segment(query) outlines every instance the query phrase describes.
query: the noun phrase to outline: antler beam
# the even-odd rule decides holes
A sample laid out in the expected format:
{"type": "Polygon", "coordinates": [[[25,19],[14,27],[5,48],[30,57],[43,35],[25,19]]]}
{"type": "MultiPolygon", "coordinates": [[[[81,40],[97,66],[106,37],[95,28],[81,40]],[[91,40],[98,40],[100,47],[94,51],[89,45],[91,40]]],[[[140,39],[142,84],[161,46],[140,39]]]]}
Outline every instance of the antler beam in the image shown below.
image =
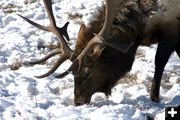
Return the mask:
{"type": "Polygon", "coordinates": [[[106,45],[106,41],[108,37],[109,33],[111,29],[112,24],[115,16],[118,5],[119,5],[125,0],[106,0],[106,8],[105,21],[103,27],[99,33],[91,40],[90,41],[86,47],[81,53],[73,62],[69,69],[63,73],[59,75],[55,76],[56,77],[60,78],[61,77],[65,77],[62,75],[66,75],[71,72],[75,75],[78,75],[81,71],[83,62],[85,57],[92,51],[93,51],[93,56],[100,56],[100,55],[102,51],[106,45]],[[96,51],[93,50],[97,49],[96,50],[96,51]]]}

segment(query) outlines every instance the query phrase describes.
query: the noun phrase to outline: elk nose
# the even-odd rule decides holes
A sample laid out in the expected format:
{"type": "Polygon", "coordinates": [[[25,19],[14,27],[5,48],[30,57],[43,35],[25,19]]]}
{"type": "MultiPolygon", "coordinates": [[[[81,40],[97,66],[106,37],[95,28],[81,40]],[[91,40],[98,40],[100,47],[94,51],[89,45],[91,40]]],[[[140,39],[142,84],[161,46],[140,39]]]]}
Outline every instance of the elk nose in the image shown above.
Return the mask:
{"type": "Polygon", "coordinates": [[[77,106],[80,106],[85,104],[86,103],[78,102],[74,104],[77,106]]]}

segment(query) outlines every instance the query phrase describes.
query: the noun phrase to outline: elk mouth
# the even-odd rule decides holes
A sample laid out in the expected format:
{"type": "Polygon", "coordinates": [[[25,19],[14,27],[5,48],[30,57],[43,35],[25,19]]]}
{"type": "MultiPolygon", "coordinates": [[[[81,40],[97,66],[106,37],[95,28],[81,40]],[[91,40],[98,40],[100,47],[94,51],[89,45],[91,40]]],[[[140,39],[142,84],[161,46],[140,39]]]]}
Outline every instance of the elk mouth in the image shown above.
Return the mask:
{"type": "MultiPolygon", "coordinates": [[[[85,87],[81,85],[77,85],[77,82],[74,90],[74,103],[77,107],[78,106],[86,104],[89,104],[91,99],[92,94],[93,94],[91,90],[89,89],[87,90],[86,88],[86,90],[82,88],[85,87]]],[[[78,81],[77,78],[76,80],[78,81]]]]}
{"type": "Polygon", "coordinates": [[[82,105],[89,104],[91,97],[90,95],[90,97],[86,98],[88,97],[79,97],[76,99],[75,97],[75,102],[74,102],[76,106],[81,106],[82,105]]]}
{"type": "Polygon", "coordinates": [[[81,106],[85,104],[89,104],[87,103],[82,102],[79,102],[75,103],[75,106],[81,106]]]}

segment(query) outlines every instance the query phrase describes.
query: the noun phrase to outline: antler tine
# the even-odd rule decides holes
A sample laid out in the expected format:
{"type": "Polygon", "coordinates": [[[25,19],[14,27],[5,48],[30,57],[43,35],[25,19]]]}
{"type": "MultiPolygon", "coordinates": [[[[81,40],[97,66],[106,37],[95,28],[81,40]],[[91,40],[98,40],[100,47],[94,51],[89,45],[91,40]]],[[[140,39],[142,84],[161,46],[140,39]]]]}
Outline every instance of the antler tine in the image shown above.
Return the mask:
{"type": "Polygon", "coordinates": [[[23,16],[19,14],[16,14],[19,16],[32,25],[40,29],[45,31],[49,31],[48,27],[40,25],[37,23],[30,20],[23,16]]]}
{"type": "Polygon", "coordinates": [[[39,78],[43,78],[48,76],[56,71],[57,69],[66,59],[65,57],[61,57],[60,59],[59,57],[57,61],[56,61],[54,66],[46,73],[42,75],[36,76],[35,77],[39,78]]]}
{"type": "Polygon", "coordinates": [[[97,52],[93,54],[98,57],[101,53],[103,49],[104,49],[106,45],[106,41],[111,28],[110,26],[112,25],[114,17],[115,17],[117,6],[118,8],[118,5],[124,1],[122,0],[106,0],[106,8],[105,21],[102,29],[101,30],[98,34],[99,35],[95,35],[95,37],[91,40],[90,41],[86,47],[81,53],[73,62],[73,63],[68,70],[61,74],[54,77],[61,77],[72,71],[72,72],[74,75],[78,75],[81,71],[84,59],[90,52],[91,51],[96,47],[99,51],[95,51],[97,52]]]}
{"type": "Polygon", "coordinates": [[[55,49],[55,50],[51,52],[44,57],[38,60],[28,62],[28,64],[32,65],[39,64],[44,62],[50,58],[60,53],[61,52],[57,49],[55,49]]]}
{"type": "MultiPolygon", "coordinates": [[[[66,58],[70,58],[72,51],[67,44],[64,38],[61,34],[58,27],[56,25],[55,19],[53,14],[52,7],[52,1],[50,0],[43,0],[45,5],[46,11],[47,9],[48,16],[50,20],[50,24],[48,28],[49,30],[50,31],[56,35],[59,39],[60,43],[60,47],[62,51],[62,56],[63,54],[66,58]]],[[[66,28],[67,30],[67,26],[68,24],[67,22],[63,28],[64,29],[66,28]]],[[[64,31],[63,29],[62,31],[64,31]]]]}
{"type": "Polygon", "coordinates": [[[62,34],[66,39],[67,41],[71,41],[70,40],[69,36],[67,32],[67,28],[69,24],[69,22],[66,22],[64,26],[62,28],[58,28],[58,30],[61,34],[62,32],[62,34]]]}
{"type": "MultiPolygon", "coordinates": [[[[45,5],[46,11],[47,9],[48,16],[50,20],[50,25],[48,27],[44,26],[41,25],[35,22],[30,20],[25,17],[20,15],[21,14],[16,14],[32,25],[40,29],[46,31],[55,33],[52,31],[57,31],[58,33],[62,33],[62,34],[66,39],[67,40],[69,41],[69,39],[70,41],[69,36],[67,32],[67,29],[69,22],[66,22],[64,26],[61,28],[57,27],[55,21],[55,20],[52,9],[52,1],[50,0],[43,0],[45,5]],[[55,30],[52,29],[54,28],[55,30]]],[[[63,39],[62,41],[64,41],[63,39]]]]}
{"type": "MultiPolygon", "coordinates": [[[[60,40],[61,47],[66,46],[66,48],[70,49],[64,39],[60,33],[59,29],[56,25],[56,22],[53,14],[52,7],[52,0],[43,0],[44,2],[45,7],[48,14],[48,16],[50,20],[49,30],[58,36],[59,39],[60,37],[61,42],[60,40]]],[[[61,30],[64,31],[65,29],[65,37],[68,36],[67,38],[69,41],[69,37],[67,33],[67,27],[69,23],[68,21],[63,28],[66,28],[61,30]]]]}
{"type": "MultiPolygon", "coordinates": [[[[30,20],[23,16],[19,14],[16,14],[32,25],[42,30],[46,31],[51,32],[49,29],[49,27],[43,26],[35,22],[30,20]]],[[[64,26],[60,28],[58,26],[57,28],[60,33],[62,33],[62,35],[67,39],[65,40],[70,41],[69,36],[67,32],[67,28],[69,24],[69,22],[66,22],[64,26]]]]}
{"type": "MultiPolygon", "coordinates": [[[[62,78],[66,76],[67,75],[72,71],[75,76],[74,71],[71,70],[75,70],[78,66],[76,66],[80,64],[78,64],[79,62],[79,61],[75,59],[75,61],[73,63],[69,68],[69,69],[62,73],[58,75],[54,75],[54,77],[58,78],[62,78]]],[[[78,71],[80,71],[79,69],[78,71]]],[[[80,61],[80,63],[81,63],[81,62],[80,61]]],[[[76,75],[77,75],[77,74],[76,73],[76,75]]]]}

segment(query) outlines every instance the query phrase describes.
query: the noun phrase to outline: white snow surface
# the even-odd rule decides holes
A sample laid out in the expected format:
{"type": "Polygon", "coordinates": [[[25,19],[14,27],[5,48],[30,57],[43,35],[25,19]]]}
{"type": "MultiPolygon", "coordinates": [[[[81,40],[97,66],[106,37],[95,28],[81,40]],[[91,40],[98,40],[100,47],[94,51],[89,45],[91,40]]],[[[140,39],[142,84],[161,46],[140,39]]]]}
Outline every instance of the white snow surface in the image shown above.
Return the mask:
{"type": "MultiPolygon", "coordinates": [[[[49,22],[47,16],[44,6],[41,0],[1,0],[0,3],[0,78],[0,119],[5,120],[145,120],[149,116],[157,120],[163,120],[165,117],[165,111],[164,109],[166,105],[175,105],[180,104],[180,60],[174,52],[171,57],[171,58],[165,68],[161,86],[161,103],[156,103],[152,102],[149,97],[150,86],[154,71],[154,58],[157,46],[153,45],[149,47],[140,47],[137,52],[137,56],[131,71],[119,81],[121,81],[112,90],[112,95],[107,99],[103,93],[95,93],[92,97],[90,104],[77,107],[73,103],[74,98],[73,94],[74,86],[73,76],[69,75],[62,79],[57,79],[51,76],[41,79],[35,78],[34,76],[46,72],[51,66],[55,58],[48,60],[47,64],[31,66],[22,65],[18,70],[11,70],[12,65],[20,65],[24,62],[33,59],[41,58],[51,50],[47,48],[43,49],[37,49],[38,44],[44,44],[45,46],[49,44],[57,45],[57,38],[50,33],[37,29],[29,24],[16,14],[20,14],[43,25],[48,25],[49,22]]],[[[71,22],[68,28],[68,32],[71,40],[69,43],[73,49],[75,45],[75,41],[81,22],[86,24],[90,21],[93,12],[102,4],[102,0],[53,0],[53,8],[57,23],[58,26],[62,26],[67,21],[71,22]],[[75,19],[71,18],[70,15],[81,15],[84,17],[75,19]]],[[[67,60],[55,73],[59,73],[67,69],[71,62],[67,60]]]]}

